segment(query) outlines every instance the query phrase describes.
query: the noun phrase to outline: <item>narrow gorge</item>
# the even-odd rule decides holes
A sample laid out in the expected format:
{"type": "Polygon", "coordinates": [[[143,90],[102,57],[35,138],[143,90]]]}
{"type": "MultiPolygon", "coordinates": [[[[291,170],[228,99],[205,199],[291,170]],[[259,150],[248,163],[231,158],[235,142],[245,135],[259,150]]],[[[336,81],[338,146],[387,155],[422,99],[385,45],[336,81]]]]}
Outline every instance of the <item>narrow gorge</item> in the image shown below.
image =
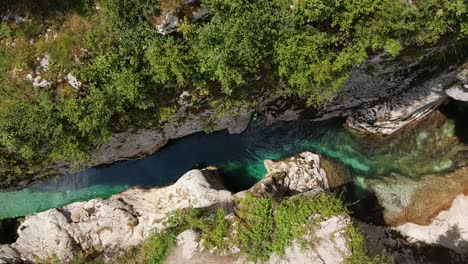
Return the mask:
{"type": "Polygon", "coordinates": [[[364,263],[468,263],[468,3],[463,0],[386,1],[262,0],[253,1],[203,0],[6,0],[0,4],[0,264],[41,263],[269,263],[359,264],[364,263]]]}

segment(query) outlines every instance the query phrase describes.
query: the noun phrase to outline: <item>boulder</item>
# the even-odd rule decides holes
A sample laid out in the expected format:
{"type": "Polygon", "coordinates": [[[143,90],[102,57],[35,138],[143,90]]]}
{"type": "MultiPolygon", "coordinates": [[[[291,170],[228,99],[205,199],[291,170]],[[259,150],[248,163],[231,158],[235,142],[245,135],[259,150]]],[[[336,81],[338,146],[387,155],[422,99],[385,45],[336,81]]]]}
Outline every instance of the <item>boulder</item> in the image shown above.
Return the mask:
{"type": "Polygon", "coordinates": [[[272,197],[276,199],[308,192],[319,193],[329,188],[328,183],[327,174],[324,169],[320,167],[320,159],[319,155],[309,152],[305,152],[279,161],[265,160],[264,162],[267,172],[264,178],[252,187],[249,191],[255,195],[262,196],[272,197]]]}
{"type": "MultiPolygon", "coordinates": [[[[317,229],[310,230],[304,237],[305,244],[295,240],[285,249],[285,253],[282,257],[274,254],[266,261],[257,263],[272,264],[287,264],[291,263],[300,264],[336,264],[345,263],[345,260],[352,254],[346,230],[351,221],[349,216],[341,215],[327,219],[321,222],[317,223],[317,229]]],[[[205,263],[217,263],[236,264],[249,263],[242,254],[238,255],[238,249],[233,254],[223,255],[207,252],[203,247],[202,243],[196,242],[200,240],[198,233],[192,230],[187,230],[177,236],[177,245],[172,251],[165,262],[169,264],[186,263],[202,264],[205,263]]]]}
{"type": "Polygon", "coordinates": [[[468,85],[467,83],[464,87],[455,85],[446,90],[445,91],[446,94],[453,99],[460,101],[468,102],[468,85]]]}
{"type": "Polygon", "coordinates": [[[149,236],[153,231],[162,229],[169,213],[177,209],[207,207],[230,203],[231,193],[224,190],[217,171],[213,169],[189,171],[174,184],[167,187],[147,189],[134,188],[113,196],[108,199],[96,199],[85,202],[78,202],[59,209],[54,209],[28,216],[18,230],[19,239],[8,248],[8,256],[15,252],[20,252],[23,259],[32,260],[36,258],[47,259],[55,255],[62,261],[71,261],[80,251],[88,254],[103,253],[105,257],[110,257],[138,244],[149,236]]]}
{"type": "Polygon", "coordinates": [[[20,253],[14,248],[9,245],[0,245],[0,264],[18,264],[23,263],[21,259],[20,253]]]}
{"type": "MultiPolygon", "coordinates": [[[[11,263],[41,259],[49,259],[54,255],[62,262],[72,261],[80,252],[89,255],[102,255],[107,260],[140,243],[149,237],[151,233],[165,228],[164,224],[172,211],[185,208],[204,208],[221,206],[234,210],[233,202],[234,195],[225,190],[216,168],[208,167],[207,169],[190,171],[185,174],[174,184],[166,187],[146,189],[133,188],[106,199],[94,199],[87,202],[77,202],[61,208],[53,209],[26,217],[18,230],[18,238],[14,244],[0,246],[0,263],[11,263]]],[[[313,153],[305,152],[289,158],[278,161],[265,160],[265,165],[268,172],[263,180],[247,191],[255,195],[271,197],[278,199],[294,195],[310,194],[314,195],[328,189],[326,172],[320,167],[320,157],[313,153]]],[[[268,263],[306,263],[308,258],[312,258],[313,263],[342,263],[351,251],[347,242],[345,229],[350,222],[349,216],[343,215],[326,219],[318,224],[318,228],[310,231],[305,238],[316,246],[303,250],[300,243],[296,241],[286,248],[286,256],[272,256],[268,263]],[[317,243],[313,242],[316,238],[320,238],[317,243]]],[[[235,256],[217,256],[203,250],[202,244],[196,231],[188,230],[177,236],[178,245],[167,263],[179,263],[189,261],[193,263],[205,263],[209,260],[230,263],[241,263],[244,259],[238,254],[240,249],[233,246],[230,251],[235,256]]]]}
{"type": "Polygon", "coordinates": [[[405,126],[422,118],[434,110],[445,101],[448,97],[443,91],[443,85],[454,80],[454,72],[427,82],[421,85],[414,87],[403,93],[394,96],[378,104],[365,108],[361,108],[348,117],[346,122],[349,127],[359,130],[373,133],[384,134],[392,134],[405,126]]]}
{"type": "Polygon", "coordinates": [[[175,14],[171,12],[166,14],[162,16],[162,21],[156,26],[158,33],[162,35],[166,35],[176,31],[178,25],[180,21],[179,17],[175,14]]]}

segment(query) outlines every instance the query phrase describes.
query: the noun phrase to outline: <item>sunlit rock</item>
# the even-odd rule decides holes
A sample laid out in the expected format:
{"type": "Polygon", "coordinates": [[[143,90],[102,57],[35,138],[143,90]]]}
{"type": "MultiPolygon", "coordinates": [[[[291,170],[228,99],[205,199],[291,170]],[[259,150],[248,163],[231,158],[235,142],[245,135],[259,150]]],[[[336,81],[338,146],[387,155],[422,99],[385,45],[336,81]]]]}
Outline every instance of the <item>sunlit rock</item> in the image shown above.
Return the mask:
{"type": "Polygon", "coordinates": [[[54,255],[63,261],[71,261],[80,251],[88,254],[103,252],[105,256],[116,254],[138,244],[150,235],[152,231],[162,229],[169,213],[175,210],[190,207],[198,208],[229,203],[231,198],[231,192],[225,191],[216,170],[207,169],[189,171],[173,185],[167,187],[147,189],[134,188],[113,196],[108,199],[96,199],[85,202],[75,203],[59,209],[54,209],[26,217],[25,221],[18,229],[19,239],[9,247],[1,250],[10,250],[5,255],[17,252],[21,253],[21,258],[31,260],[37,258],[46,259],[54,255]]]}
{"type": "Polygon", "coordinates": [[[431,244],[439,244],[443,246],[454,250],[460,253],[468,253],[468,223],[467,219],[468,205],[468,196],[462,195],[458,195],[453,201],[448,209],[439,213],[428,225],[419,225],[412,223],[407,223],[396,227],[395,229],[411,239],[412,242],[420,241],[431,244]]]}
{"type": "Polygon", "coordinates": [[[432,219],[442,211],[448,208],[456,197],[460,194],[466,193],[468,189],[468,168],[466,167],[449,173],[424,175],[416,178],[406,177],[402,175],[395,175],[379,179],[371,179],[367,181],[368,188],[374,192],[378,199],[379,203],[384,209],[384,218],[387,223],[393,226],[398,226],[407,223],[412,223],[422,225],[427,225],[431,223],[432,219]]]}
{"type": "Polygon", "coordinates": [[[446,90],[445,93],[452,98],[456,100],[461,101],[468,102],[468,84],[464,86],[466,87],[458,86],[453,86],[446,90]]]}
{"type": "Polygon", "coordinates": [[[320,156],[310,152],[305,152],[289,158],[277,161],[265,160],[264,163],[267,170],[267,173],[263,179],[252,187],[249,191],[257,195],[272,197],[278,199],[287,196],[295,195],[300,193],[311,192],[319,193],[329,188],[327,174],[324,169],[320,166],[320,156]]]}
{"type": "Polygon", "coordinates": [[[66,76],[67,79],[69,84],[77,91],[79,91],[82,87],[83,86],[82,82],[77,79],[78,78],[73,75],[74,74],[68,73],[66,76]]]}
{"type": "Polygon", "coordinates": [[[169,34],[173,32],[177,29],[177,26],[180,22],[180,20],[178,16],[173,13],[168,13],[164,15],[161,21],[156,27],[159,34],[165,35],[169,34]]]}

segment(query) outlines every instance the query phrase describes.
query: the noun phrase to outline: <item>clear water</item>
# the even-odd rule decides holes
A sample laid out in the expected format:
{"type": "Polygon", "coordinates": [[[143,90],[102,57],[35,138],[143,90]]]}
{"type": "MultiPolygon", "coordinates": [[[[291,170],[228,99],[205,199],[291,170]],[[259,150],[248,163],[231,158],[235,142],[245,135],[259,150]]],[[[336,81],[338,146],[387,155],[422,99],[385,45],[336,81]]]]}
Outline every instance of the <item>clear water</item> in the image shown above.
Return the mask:
{"type": "Polygon", "coordinates": [[[226,132],[207,134],[199,133],[172,142],[160,151],[144,159],[120,162],[107,167],[90,169],[54,180],[50,180],[29,188],[12,192],[0,192],[0,219],[22,216],[69,204],[78,201],[84,201],[99,197],[107,197],[133,186],[159,186],[171,184],[191,168],[212,165],[219,167],[225,176],[226,184],[231,190],[240,190],[250,187],[263,177],[266,172],[263,159],[277,159],[305,151],[310,151],[319,153],[338,163],[343,164],[351,174],[358,188],[366,188],[368,179],[378,179],[397,174],[415,178],[428,173],[451,171],[455,165],[453,161],[467,146],[457,141],[449,146],[449,151],[443,150],[443,155],[432,155],[443,141],[454,137],[455,121],[451,119],[437,127],[424,130],[418,129],[413,133],[392,139],[375,139],[351,133],[344,128],[342,120],[323,122],[297,121],[267,127],[259,120],[252,123],[242,135],[230,135],[226,132]],[[433,142],[436,134],[438,142],[433,142]],[[428,148],[432,143],[436,147],[428,148]]]}

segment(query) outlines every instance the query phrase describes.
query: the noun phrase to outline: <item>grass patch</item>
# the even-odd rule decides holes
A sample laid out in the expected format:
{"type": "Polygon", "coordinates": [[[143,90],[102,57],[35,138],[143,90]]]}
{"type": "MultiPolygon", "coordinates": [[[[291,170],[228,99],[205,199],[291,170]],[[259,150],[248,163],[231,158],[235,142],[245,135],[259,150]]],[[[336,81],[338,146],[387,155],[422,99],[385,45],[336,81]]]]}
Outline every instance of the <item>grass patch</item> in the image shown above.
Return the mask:
{"type": "MultiPolygon", "coordinates": [[[[234,246],[241,249],[241,254],[245,255],[249,261],[255,262],[268,260],[272,254],[284,255],[284,250],[295,239],[305,246],[312,248],[317,241],[307,241],[303,238],[308,232],[317,228],[317,224],[331,217],[343,214],[348,212],[338,196],[323,194],[313,198],[309,197],[293,197],[279,202],[266,198],[259,198],[248,194],[245,198],[239,199],[236,203],[237,211],[232,215],[228,215],[224,209],[220,208],[215,210],[199,209],[193,209],[179,210],[172,213],[165,224],[165,229],[161,232],[156,232],[140,245],[129,250],[119,257],[113,260],[112,263],[147,263],[156,264],[163,263],[177,242],[176,236],[185,230],[192,229],[199,233],[199,241],[203,241],[204,248],[217,253],[229,254],[229,248],[234,246]]],[[[352,256],[346,260],[347,264],[378,263],[393,263],[390,259],[381,257],[373,258],[368,255],[364,248],[364,238],[353,225],[349,224],[346,230],[349,246],[352,252],[352,256]]],[[[74,263],[86,263],[86,258],[79,256],[74,263]]]]}
{"type": "Polygon", "coordinates": [[[315,198],[299,197],[291,198],[278,203],[268,198],[258,198],[248,195],[239,202],[239,209],[237,213],[239,218],[237,228],[240,245],[243,252],[247,253],[250,259],[254,261],[260,260],[265,261],[274,253],[278,255],[284,255],[284,249],[295,239],[302,241],[305,234],[314,227],[314,224],[336,215],[346,213],[346,210],[338,197],[322,194],[315,198]]]}
{"type": "Polygon", "coordinates": [[[124,255],[116,259],[113,263],[131,264],[132,263],[141,263],[156,264],[163,263],[169,254],[171,249],[175,246],[176,242],[176,238],[174,233],[169,230],[161,233],[155,233],[152,235],[144,242],[138,247],[136,247],[130,250],[124,255]]]}

